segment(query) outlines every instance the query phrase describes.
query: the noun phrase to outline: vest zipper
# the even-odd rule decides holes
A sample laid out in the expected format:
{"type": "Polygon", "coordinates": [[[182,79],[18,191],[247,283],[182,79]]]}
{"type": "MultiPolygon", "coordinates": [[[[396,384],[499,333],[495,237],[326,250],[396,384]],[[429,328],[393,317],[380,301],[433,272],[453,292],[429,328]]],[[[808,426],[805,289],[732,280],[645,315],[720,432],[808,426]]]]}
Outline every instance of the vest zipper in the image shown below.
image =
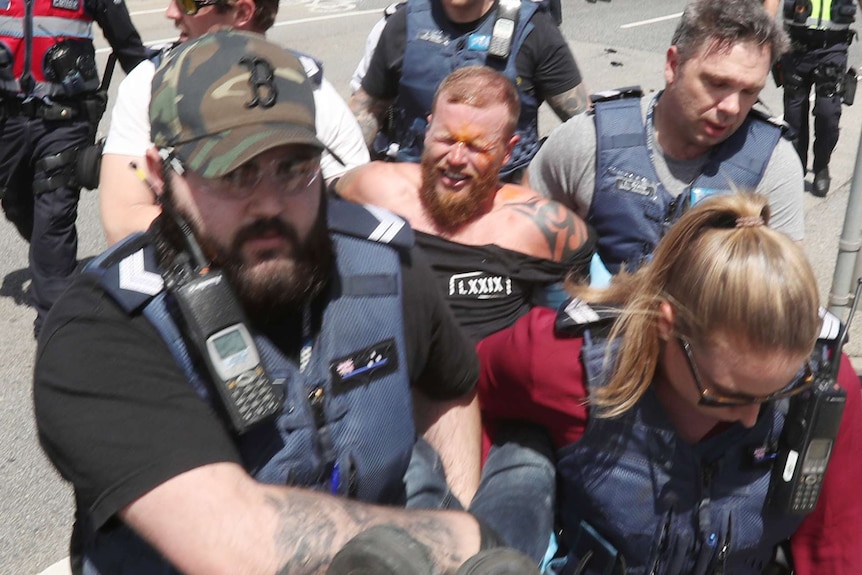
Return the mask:
{"type": "Polygon", "coordinates": [[[698,536],[701,540],[701,546],[696,559],[693,575],[705,575],[716,554],[716,548],[719,543],[717,534],[713,529],[710,513],[712,480],[717,468],[716,462],[701,466],[701,497],[698,507],[698,536]]]}
{"type": "Polygon", "coordinates": [[[321,428],[325,423],[325,411],[324,407],[325,399],[325,393],[323,387],[317,386],[308,395],[309,403],[312,409],[313,416],[316,427],[321,428]]]}
{"type": "MultiPolygon", "coordinates": [[[[308,395],[308,399],[312,412],[315,425],[317,429],[316,439],[321,459],[321,467],[319,477],[319,481],[327,486],[332,492],[337,492],[340,488],[342,470],[336,464],[336,452],[330,429],[326,422],[325,405],[326,396],[323,386],[316,386],[308,395]]],[[[354,470],[343,470],[348,473],[348,482],[351,478],[349,474],[354,470]]]]}
{"type": "Polygon", "coordinates": [[[724,575],[726,566],[727,558],[731,547],[732,533],[732,511],[730,511],[728,515],[727,525],[717,558],[717,565],[713,571],[713,575],[724,575]]]}

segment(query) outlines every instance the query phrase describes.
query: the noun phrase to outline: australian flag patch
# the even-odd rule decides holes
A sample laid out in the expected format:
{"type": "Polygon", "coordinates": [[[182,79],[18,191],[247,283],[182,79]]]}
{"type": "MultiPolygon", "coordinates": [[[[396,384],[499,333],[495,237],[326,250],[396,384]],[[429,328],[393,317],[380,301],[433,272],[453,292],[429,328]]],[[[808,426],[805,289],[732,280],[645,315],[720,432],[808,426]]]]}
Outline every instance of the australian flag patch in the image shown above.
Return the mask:
{"type": "Polygon", "coordinates": [[[332,387],[335,394],[345,393],[359,386],[368,385],[375,379],[393,372],[398,368],[398,358],[397,347],[394,339],[388,339],[335,360],[330,365],[330,371],[332,378],[332,387]]]}

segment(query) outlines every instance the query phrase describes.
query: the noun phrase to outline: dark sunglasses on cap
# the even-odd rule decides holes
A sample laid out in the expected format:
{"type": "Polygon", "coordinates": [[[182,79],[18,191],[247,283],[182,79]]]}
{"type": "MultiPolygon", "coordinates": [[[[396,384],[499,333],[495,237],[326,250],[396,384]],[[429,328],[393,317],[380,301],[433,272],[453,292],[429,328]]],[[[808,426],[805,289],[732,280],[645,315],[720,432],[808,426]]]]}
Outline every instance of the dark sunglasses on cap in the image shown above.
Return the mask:
{"type": "Polygon", "coordinates": [[[699,404],[711,407],[735,407],[763,403],[774,400],[790,397],[809,389],[813,385],[814,375],[811,363],[807,361],[793,381],[783,388],[771,394],[764,396],[755,396],[743,393],[717,393],[711,390],[704,385],[695,362],[689,341],[684,336],[677,336],[685,355],[696,386],[700,395],[699,404]]]}
{"type": "Polygon", "coordinates": [[[176,4],[183,13],[187,15],[195,15],[200,9],[204,7],[222,4],[226,5],[230,3],[230,0],[175,0],[176,4]]]}

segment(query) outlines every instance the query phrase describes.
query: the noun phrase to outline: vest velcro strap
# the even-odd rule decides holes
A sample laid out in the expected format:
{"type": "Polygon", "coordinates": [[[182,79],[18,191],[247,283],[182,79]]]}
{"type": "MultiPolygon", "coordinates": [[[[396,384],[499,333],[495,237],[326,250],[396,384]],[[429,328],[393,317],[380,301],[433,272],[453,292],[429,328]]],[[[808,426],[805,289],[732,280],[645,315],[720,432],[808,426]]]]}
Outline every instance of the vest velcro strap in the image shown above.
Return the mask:
{"type": "Polygon", "coordinates": [[[590,95],[590,99],[593,103],[611,101],[626,98],[640,98],[643,96],[643,92],[640,86],[630,86],[621,88],[603,91],[590,95]]]}
{"type": "Polygon", "coordinates": [[[342,278],[342,295],[358,297],[394,295],[398,293],[397,279],[394,275],[384,274],[379,275],[357,275],[347,276],[342,278]]]}
{"type": "Polygon", "coordinates": [[[602,136],[602,143],[604,148],[623,148],[634,147],[642,145],[644,138],[643,133],[628,133],[624,134],[621,134],[602,136]]]}

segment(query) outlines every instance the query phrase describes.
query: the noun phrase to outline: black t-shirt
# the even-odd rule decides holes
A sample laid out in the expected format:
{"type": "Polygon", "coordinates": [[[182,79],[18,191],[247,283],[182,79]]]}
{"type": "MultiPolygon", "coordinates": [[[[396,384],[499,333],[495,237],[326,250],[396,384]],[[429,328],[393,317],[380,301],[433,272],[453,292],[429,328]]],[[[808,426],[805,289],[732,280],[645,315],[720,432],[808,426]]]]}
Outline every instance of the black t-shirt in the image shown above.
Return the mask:
{"type": "MultiPolygon", "coordinates": [[[[78,277],[53,308],[39,340],[34,379],[34,402],[40,441],[48,457],[75,488],[78,506],[89,513],[98,528],[125,506],[154,487],[190,469],[216,462],[241,463],[240,455],[226,425],[194,391],[158,333],[144,316],[127,316],[89,274],[78,277]]],[[[456,399],[473,389],[478,378],[478,365],[473,347],[465,338],[437,290],[431,270],[417,248],[402,256],[402,278],[407,370],[412,384],[434,399],[456,399]]],[[[281,351],[296,357],[301,338],[285,334],[278,344],[297,347],[281,351]]],[[[301,321],[290,324],[298,334],[301,330],[301,321]]]]}
{"type": "MultiPolygon", "coordinates": [[[[519,78],[518,88],[525,93],[535,96],[539,102],[572,89],[581,83],[581,75],[566,41],[548,13],[540,10],[531,19],[534,28],[528,35],[516,57],[516,68],[519,78]]],[[[380,38],[361,86],[370,95],[383,101],[397,97],[406,45],[406,9],[402,7],[388,19],[380,38]]],[[[478,28],[486,18],[493,18],[496,13],[496,4],[477,22],[456,25],[457,31],[466,34],[478,28]]]]}
{"type": "Polygon", "coordinates": [[[587,277],[595,242],[587,242],[565,263],[538,258],[490,244],[477,246],[455,243],[434,235],[417,232],[417,241],[431,262],[439,287],[458,321],[469,337],[477,342],[487,336],[512,325],[533,306],[538,292],[549,285],[563,280],[571,273],[578,277],[587,277]]]}

